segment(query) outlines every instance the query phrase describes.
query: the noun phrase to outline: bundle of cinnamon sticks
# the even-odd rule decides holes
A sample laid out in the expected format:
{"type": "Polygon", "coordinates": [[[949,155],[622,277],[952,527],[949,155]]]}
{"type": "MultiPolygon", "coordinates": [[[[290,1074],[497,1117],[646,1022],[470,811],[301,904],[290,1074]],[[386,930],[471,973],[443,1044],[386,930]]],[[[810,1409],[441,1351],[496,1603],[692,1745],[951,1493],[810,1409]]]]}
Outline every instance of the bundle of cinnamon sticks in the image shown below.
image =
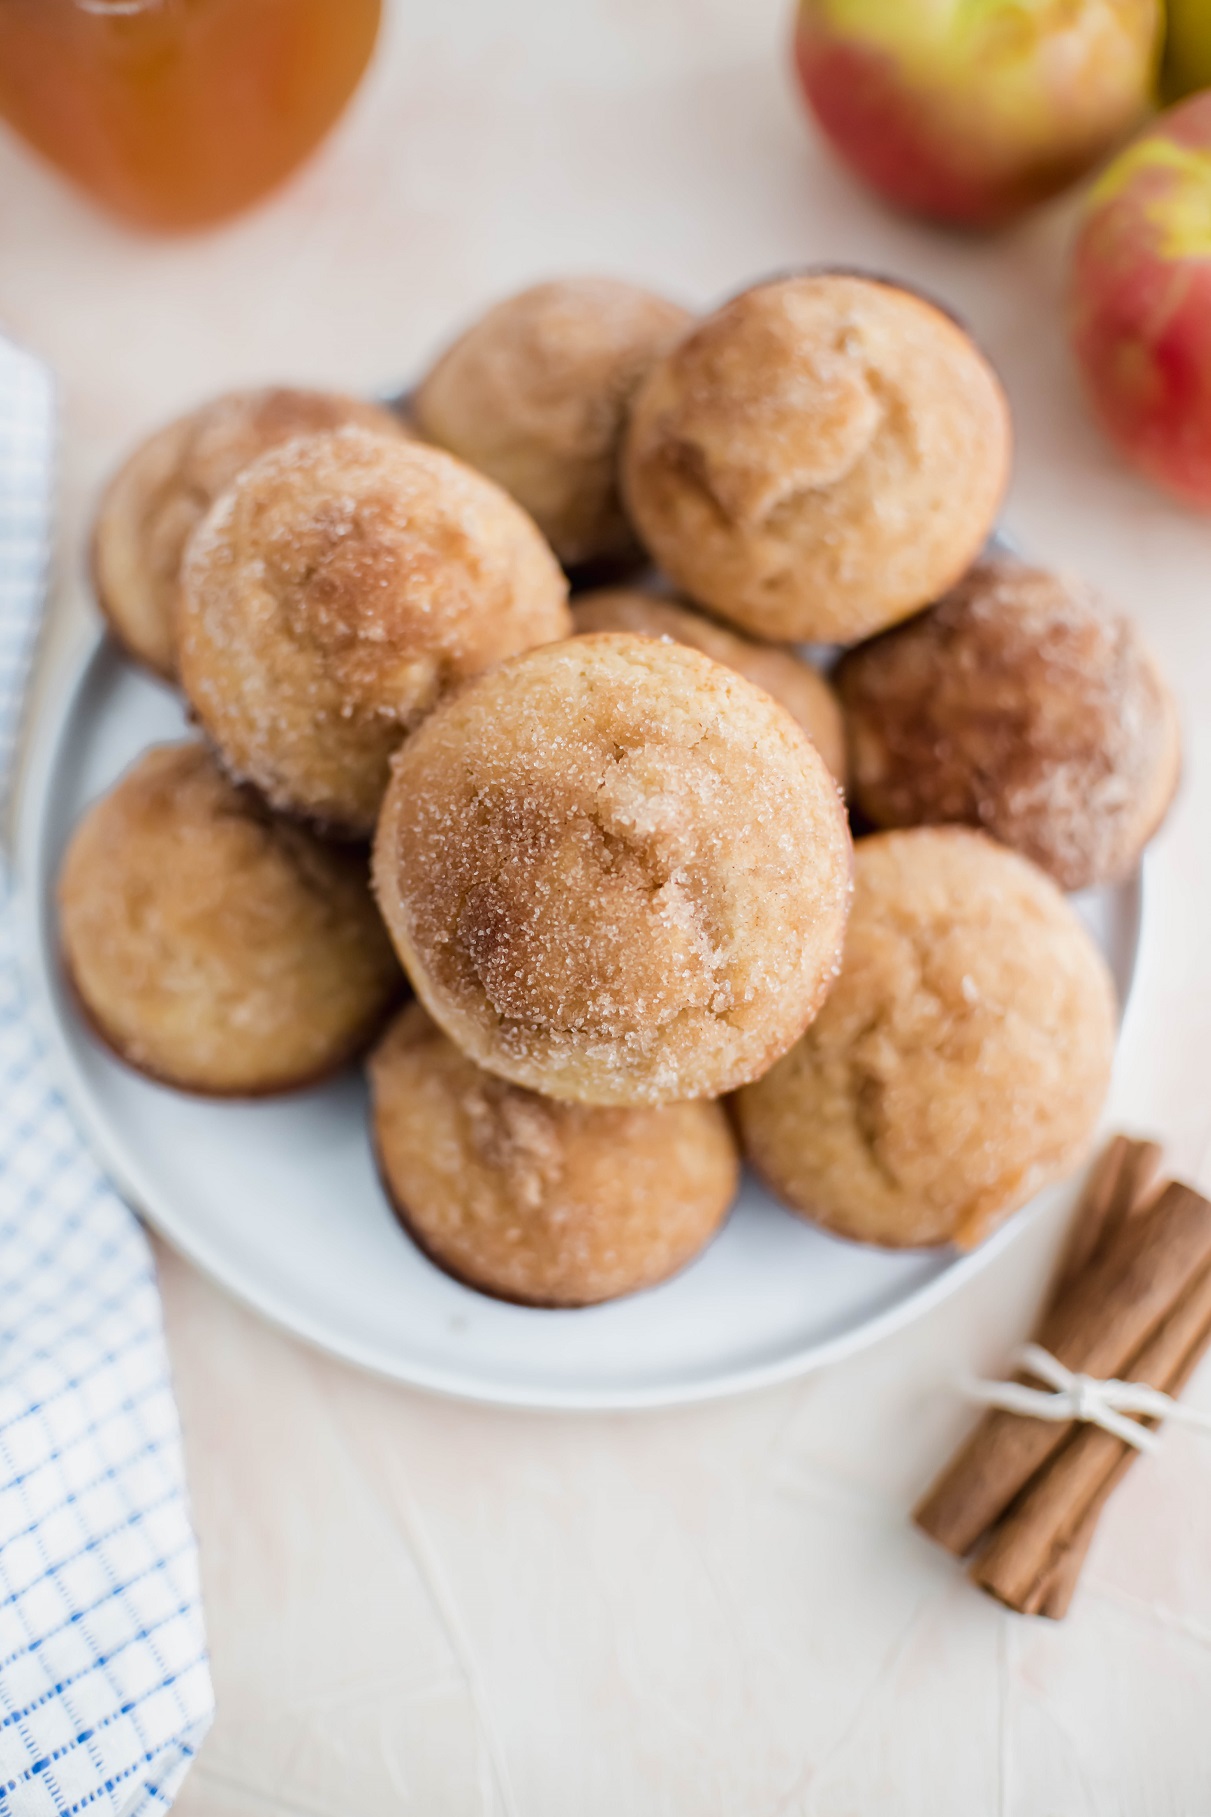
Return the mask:
{"type": "MultiPolygon", "coordinates": [[[[1156,1144],[1116,1137],[1095,1166],[1074,1220],[1068,1250],[1035,1339],[1067,1368],[1094,1377],[1143,1383],[1176,1397],[1211,1341],[1211,1202],[1179,1182],[1160,1183],[1162,1153],[1156,1144]]],[[[975,1553],[970,1575],[979,1586],[1014,1610],[1060,1618],[1067,1610],[1104,1503],[1138,1453],[1133,1447],[1095,1424],[1053,1423],[998,1409],[988,1411],[913,1515],[922,1530],[959,1557],[975,1553]]]]}

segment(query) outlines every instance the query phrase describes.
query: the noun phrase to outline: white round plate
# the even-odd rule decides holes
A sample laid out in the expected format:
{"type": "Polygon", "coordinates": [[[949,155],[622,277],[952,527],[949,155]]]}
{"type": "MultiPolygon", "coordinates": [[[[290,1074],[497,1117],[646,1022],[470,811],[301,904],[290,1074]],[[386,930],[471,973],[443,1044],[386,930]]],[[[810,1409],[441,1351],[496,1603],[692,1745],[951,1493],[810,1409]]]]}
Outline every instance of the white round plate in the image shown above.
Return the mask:
{"type": "MultiPolygon", "coordinates": [[[[790,1215],[749,1178],[725,1229],[704,1255],[675,1280],[655,1290],[600,1308],[570,1312],[524,1309],[476,1295],[435,1269],[400,1230],[377,1184],[367,1137],[365,1089],[353,1073],[321,1089],[274,1102],[216,1104],[159,1088],[126,1069],[97,1044],[73,1011],[58,965],[53,895],[60,854],[79,813],[150,743],[178,738],[187,730],[180,702],[99,643],[87,650],[42,724],[27,774],[18,847],[19,899],[31,984],[69,1103],[117,1187],[169,1241],[233,1293],[285,1328],[343,1358],[416,1386],[482,1401],[543,1408],[617,1409],[695,1401],[791,1377],[856,1349],[926,1310],[987,1261],[1008,1238],[1010,1225],[975,1253],[883,1253],[830,1238],[790,1215]]],[[[1125,1003],[1139,935],[1141,892],[1138,882],[1080,904],[1110,960],[1125,1003]]]]}

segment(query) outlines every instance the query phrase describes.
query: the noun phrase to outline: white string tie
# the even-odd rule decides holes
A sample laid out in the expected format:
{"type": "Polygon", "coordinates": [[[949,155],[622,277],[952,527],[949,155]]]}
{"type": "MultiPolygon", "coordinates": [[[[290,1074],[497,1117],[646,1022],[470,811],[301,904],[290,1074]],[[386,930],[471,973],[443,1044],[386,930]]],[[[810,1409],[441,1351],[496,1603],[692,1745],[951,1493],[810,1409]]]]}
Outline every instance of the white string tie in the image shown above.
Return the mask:
{"type": "Polygon", "coordinates": [[[1146,1384],[1116,1379],[1103,1380],[1070,1370],[1042,1346],[1029,1342],[1017,1352],[1014,1366],[1049,1385],[1045,1390],[1010,1381],[1000,1382],[969,1378],[961,1386],[966,1397],[983,1405],[1034,1418],[1055,1422],[1076,1421],[1095,1424],[1140,1451],[1155,1451],[1161,1435],[1128,1415],[1173,1420],[1211,1434],[1211,1416],[1186,1407],[1160,1390],[1146,1384]]]}

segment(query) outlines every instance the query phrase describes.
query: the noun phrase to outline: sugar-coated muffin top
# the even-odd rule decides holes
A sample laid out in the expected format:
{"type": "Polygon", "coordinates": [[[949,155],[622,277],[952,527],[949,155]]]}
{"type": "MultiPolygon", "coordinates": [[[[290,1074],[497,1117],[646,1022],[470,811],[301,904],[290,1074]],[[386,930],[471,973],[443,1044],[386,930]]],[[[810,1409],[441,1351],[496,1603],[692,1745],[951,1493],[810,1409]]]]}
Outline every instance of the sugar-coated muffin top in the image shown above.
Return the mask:
{"type": "Polygon", "coordinates": [[[438,360],[414,395],[414,417],[422,433],[495,479],[530,512],[564,563],[575,564],[627,553],[635,544],[618,496],[616,472],[619,443],[630,397],[650,365],[688,326],[692,318],[680,305],[631,284],[607,277],[578,277],[545,282],[502,300],[480,317],[438,360]]]}
{"type": "Polygon", "coordinates": [[[882,827],[958,821],[980,827],[1039,863],[1067,890],[1115,882],[1129,875],[1172,801],[1180,768],[1180,738],[1174,702],[1136,628],[1126,618],[1109,616],[1083,584],[1010,559],[980,562],[939,605],[848,655],[837,677],[847,709],[855,797],[867,817],[882,827]]]}
{"type": "Polygon", "coordinates": [[[407,1229],[433,1260],[465,1283],[500,1297],[547,1306],[579,1306],[607,1300],[664,1280],[690,1260],[715,1233],[732,1203],[738,1182],[738,1154],[726,1115],[717,1104],[703,1101],[656,1107],[599,1107],[550,1100],[481,1070],[446,1038],[417,1003],[400,1014],[370,1060],[375,1147],[386,1190],[407,1229]]]}
{"type": "Polygon", "coordinates": [[[681,590],[754,635],[789,640],[852,643],[921,607],[955,581],[978,554],[994,522],[1007,481],[1011,439],[1008,405],[989,365],[960,326],[929,302],[893,284],[840,274],[817,274],[758,285],[696,325],[650,372],[632,404],[621,475],[626,506],[649,552],[681,590]]]}
{"type": "Polygon", "coordinates": [[[573,605],[573,617],[577,633],[616,631],[655,637],[666,637],[694,648],[741,674],[781,702],[804,729],[842,789],[846,778],[846,747],[841,708],[835,692],[824,677],[793,649],[746,637],[681,604],[633,587],[615,587],[579,594],[573,605]]]}
{"type": "Polygon", "coordinates": [[[398,965],[373,902],[365,853],[324,842],[304,827],[273,817],[253,793],[231,785],[204,744],[191,742],[148,749],[110,792],[88,810],[72,836],[58,881],[60,932],[67,969],[82,1004],[101,1036],[129,1063],[168,1083],[201,1093],[257,1095],[303,1085],[352,1059],[374,1034],[402,986],[398,965]]]}
{"type": "Polygon", "coordinates": [[[256,783],[275,807],[311,817],[337,831],[361,837],[371,833],[387,782],[391,752],[448,688],[508,654],[570,633],[564,576],[531,520],[495,485],[440,450],[350,429],[293,441],[247,467],[213,508],[189,545],[179,619],[182,679],[189,701],[235,777],[256,783]]]}
{"type": "Polygon", "coordinates": [[[844,1236],[888,1246],[978,1242],[1010,1212],[1079,1162],[1093,1134],[1111,1075],[1116,1015],[1112,983],[1099,950],[1055,884],[1037,867],[976,831],[948,826],[877,834],[856,843],[854,900],[840,978],[815,1022],[781,1061],[734,1100],[744,1151],[789,1206],[844,1236]]]}
{"type": "Polygon", "coordinates": [[[380,906],[418,994],[440,1026],[478,1063],[515,1082],[557,1097],[600,1103],[650,1103],[717,1095],[761,1071],[796,1038],[820,1004],[838,965],[849,894],[849,836],[837,787],[814,748],[783,708],[743,678],[683,646],[623,635],[597,635],[535,650],[479,678],[433,713],[399,753],[375,841],[375,877],[380,906]]]}
{"type": "Polygon", "coordinates": [[[166,425],[139,445],[112,478],[101,499],[93,535],[93,570],[99,603],[116,637],[131,656],[166,680],[175,680],[177,663],[176,617],[181,568],[188,539],[216,499],[242,469],[270,448],[302,435],[353,425],[393,438],[408,433],[398,416],[383,407],[338,393],[277,386],[227,393],[166,425]]]}

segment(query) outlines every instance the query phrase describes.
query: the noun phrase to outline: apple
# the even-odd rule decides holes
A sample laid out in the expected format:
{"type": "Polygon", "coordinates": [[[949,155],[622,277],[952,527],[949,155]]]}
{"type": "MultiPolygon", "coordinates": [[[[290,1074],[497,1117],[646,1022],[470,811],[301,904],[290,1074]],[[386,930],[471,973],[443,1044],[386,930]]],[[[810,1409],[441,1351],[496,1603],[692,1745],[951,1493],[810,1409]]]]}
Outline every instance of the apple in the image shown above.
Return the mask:
{"type": "Polygon", "coordinates": [[[1161,0],[799,0],[794,50],[803,92],[823,131],[844,159],[889,202],[937,220],[972,227],[995,226],[1055,192],[1092,166],[1145,115],[1154,90],[1162,26],[1161,0]]]}
{"type": "Polygon", "coordinates": [[[1068,291],[1070,337],[1094,409],[1113,441],[1135,466],[1191,504],[1211,510],[1211,95],[1208,91],[1171,108],[1105,169],[1085,202],[1071,256],[1068,291]]]}
{"type": "Polygon", "coordinates": [[[1211,85],[1211,9],[1205,0],[1168,0],[1164,58],[1162,73],[1162,92],[1167,100],[1175,101],[1211,85]]]}

